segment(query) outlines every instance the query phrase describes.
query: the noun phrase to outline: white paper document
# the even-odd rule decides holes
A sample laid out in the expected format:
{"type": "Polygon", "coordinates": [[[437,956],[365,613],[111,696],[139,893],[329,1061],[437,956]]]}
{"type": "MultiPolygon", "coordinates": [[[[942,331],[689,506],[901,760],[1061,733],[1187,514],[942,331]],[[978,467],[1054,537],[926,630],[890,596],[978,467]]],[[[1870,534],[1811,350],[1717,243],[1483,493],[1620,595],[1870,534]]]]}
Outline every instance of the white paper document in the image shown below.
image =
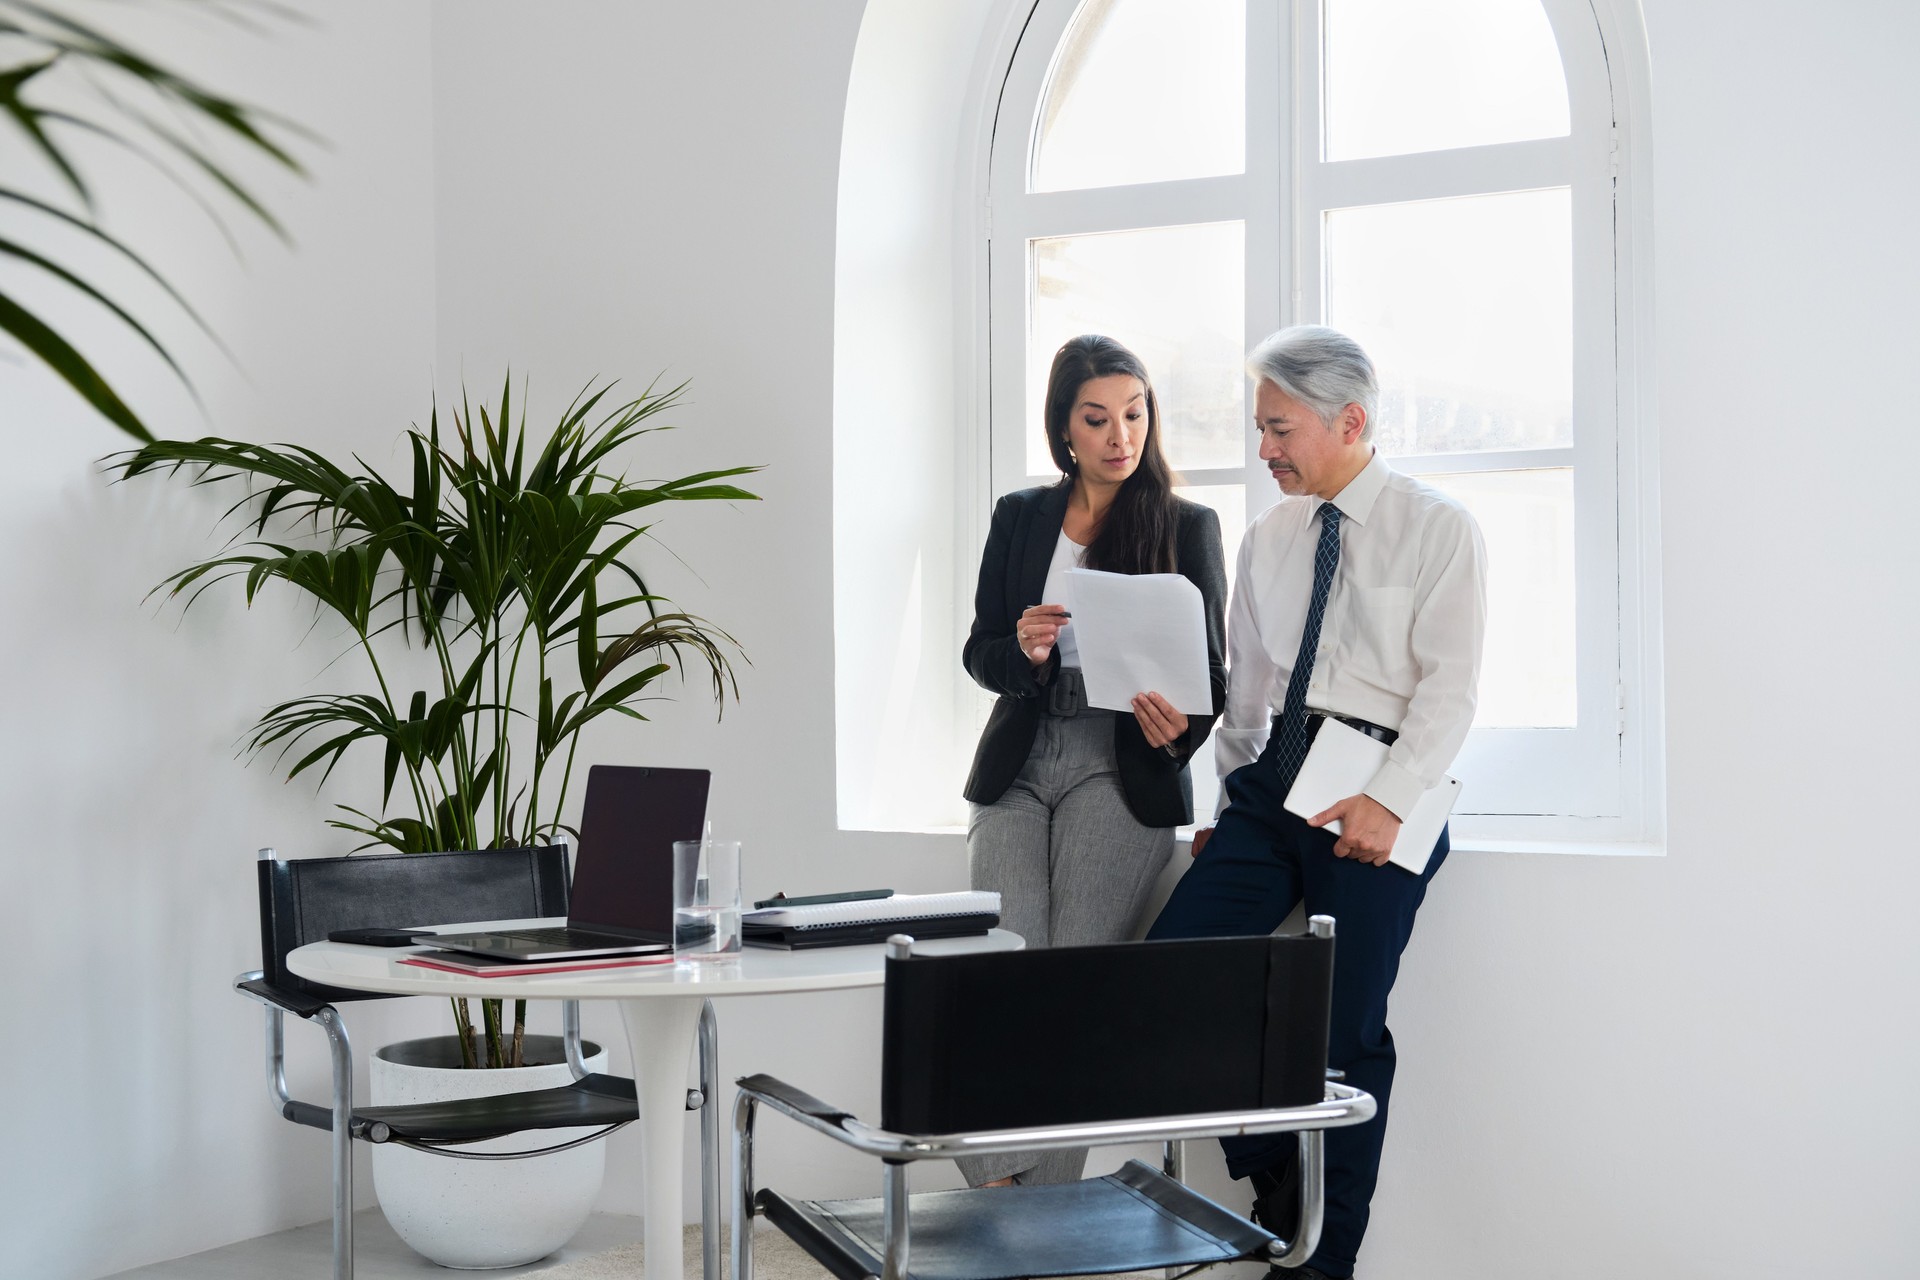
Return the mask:
{"type": "Polygon", "coordinates": [[[1130,712],[1134,696],[1147,692],[1159,692],[1175,709],[1187,715],[1213,714],[1203,602],[1199,587],[1178,573],[1132,575],[1077,569],[1067,572],[1070,623],[1077,642],[1088,703],[1091,707],[1130,712]]]}
{"type": "MultiPolygon", "coordinates": [[[[1326,719],[1322,723],[1292,788],[1283,803],[1287,810],[1309,820],[1343,799],[1362,793],[1389,755],[1389,746],[1336,720],[1326,719]]],[[[1389,856],[1389,863],[1421,875],[1458,798],[1460,782],[1444,774],[1440,782],[1422,794],[1402,823],[1389,856]]],[[[1342,824],[1336,819],[1324,828],[1338,836],[1342,824]]]]}

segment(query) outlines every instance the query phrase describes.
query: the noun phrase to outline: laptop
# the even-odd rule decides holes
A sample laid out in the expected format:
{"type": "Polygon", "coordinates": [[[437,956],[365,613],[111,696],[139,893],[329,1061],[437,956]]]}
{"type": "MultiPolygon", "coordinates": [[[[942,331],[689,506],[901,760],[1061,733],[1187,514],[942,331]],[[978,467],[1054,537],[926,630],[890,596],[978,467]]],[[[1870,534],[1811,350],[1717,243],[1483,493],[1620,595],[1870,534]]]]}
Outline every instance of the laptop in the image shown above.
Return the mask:
{"type": "Polygon", "coordinates": [[[672,943],[673,842],[702,837],[710,783],[708,770],[597,765],[589,769],[578,851],[574,861],[568,922],[565,926],[437,935],[418,941],[438,948],[521,962],[666,950],[672,943]]]}

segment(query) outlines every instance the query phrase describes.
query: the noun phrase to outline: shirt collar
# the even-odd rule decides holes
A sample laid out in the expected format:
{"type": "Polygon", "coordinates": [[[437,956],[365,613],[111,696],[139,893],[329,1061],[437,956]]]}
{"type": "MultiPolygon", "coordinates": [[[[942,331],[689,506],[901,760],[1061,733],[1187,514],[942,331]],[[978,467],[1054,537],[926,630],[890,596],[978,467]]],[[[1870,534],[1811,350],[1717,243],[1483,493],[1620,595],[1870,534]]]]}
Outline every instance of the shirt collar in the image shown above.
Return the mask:
{"type": "Polygon", "coordinates": [[[1344,518],[1353,520],[1364,527],[1378,497],[1386,483],[1391,470],[1376,448],[1365,467],[1331,500],[1344,518]]]}

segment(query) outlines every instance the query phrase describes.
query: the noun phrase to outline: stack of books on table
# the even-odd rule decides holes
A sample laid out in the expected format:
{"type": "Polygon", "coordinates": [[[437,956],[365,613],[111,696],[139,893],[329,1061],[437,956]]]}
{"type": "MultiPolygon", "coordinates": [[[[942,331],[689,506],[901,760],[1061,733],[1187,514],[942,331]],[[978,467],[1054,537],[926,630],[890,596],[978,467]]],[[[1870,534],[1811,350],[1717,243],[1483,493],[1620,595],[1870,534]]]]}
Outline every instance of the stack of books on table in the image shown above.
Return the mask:
{"type": "Polygon", "coordinates": [[[918,940],[984,934],[999,924],[1000,894],[989,891],[964,891],[932,894],[898,894],[852,901],[789,906],[773,905],[748,911],[743,916],[742,937],[747,945],[793,949],[879,943],[894,934],[907,934],[918,940]]]}

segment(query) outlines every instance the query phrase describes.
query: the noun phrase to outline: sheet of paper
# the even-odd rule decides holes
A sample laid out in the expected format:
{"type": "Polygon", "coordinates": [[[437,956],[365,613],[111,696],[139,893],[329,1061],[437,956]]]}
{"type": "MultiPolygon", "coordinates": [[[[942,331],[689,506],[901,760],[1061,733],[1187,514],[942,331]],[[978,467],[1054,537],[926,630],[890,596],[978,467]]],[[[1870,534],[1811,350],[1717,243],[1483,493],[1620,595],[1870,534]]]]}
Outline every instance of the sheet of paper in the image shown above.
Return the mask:
{"type": "Polygon", "coordinates": [[[1132,575],[1077,569],[1067,573],[1070,623],[1077,641],[1089,706],[1130,713],[1133,697],[1142,692],[1159,692],[1176,709],[1188,715],[1213,713],[1202,594],[1190,580],[1178,574],[1132,575]]]}

